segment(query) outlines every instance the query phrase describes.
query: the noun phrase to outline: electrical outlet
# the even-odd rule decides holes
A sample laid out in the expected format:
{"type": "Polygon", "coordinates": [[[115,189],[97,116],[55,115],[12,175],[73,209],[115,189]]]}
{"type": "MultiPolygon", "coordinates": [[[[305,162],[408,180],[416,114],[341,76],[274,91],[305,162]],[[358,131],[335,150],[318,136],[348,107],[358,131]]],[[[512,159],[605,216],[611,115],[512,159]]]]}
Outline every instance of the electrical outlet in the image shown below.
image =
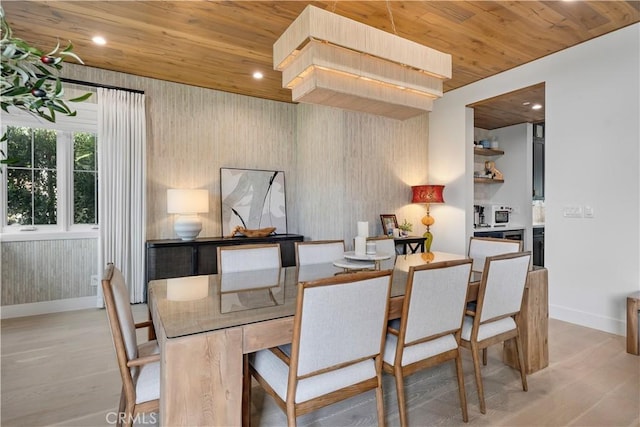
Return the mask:
{"type": "Polygon", "coordinates": [[[563,216],[567,218],[582,218],[583,216],[583,210],[582,206],[564,206],[563,209],[563,216]]]}
{"type": "Polygon", "coordinates": [[[91,287],[97,287],[99,283],[99,280],[97,275],[91,275],[90,282],[91,287]]]}
{"type": "Polygon", "coordinates": [[[587,218],[593,218],[594,216],[594,210],[592,206],[586,205],[584,207],[584,217],[587,218]]]}

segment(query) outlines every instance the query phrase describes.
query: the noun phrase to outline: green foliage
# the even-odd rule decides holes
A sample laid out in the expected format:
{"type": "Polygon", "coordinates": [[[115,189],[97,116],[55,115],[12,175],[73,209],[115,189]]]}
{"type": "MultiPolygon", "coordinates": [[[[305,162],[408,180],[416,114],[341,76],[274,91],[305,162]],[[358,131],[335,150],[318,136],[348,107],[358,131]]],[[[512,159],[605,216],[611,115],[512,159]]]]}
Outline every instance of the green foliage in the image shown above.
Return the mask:
{"type": "MultiPolygon", "coordinates": [[[[0,63],[1,74],[0,85],[0,107],[7,113],[10,105],[37,115],[51,122],[55,122],[57,113],[75,117],[76,112],[70,109],[63,100],[64,91],[61,79],[58,74],[62,67],[62,62],[67,58],[72,58],[81,63],[84,63],[73,51],[73,46],[70,42],[65,48],[61,48],[59,42],[51,52],[46,53],[30,45],[23,40],[12,36],[12,32],[6,20],[3,10],[0,6],[0,29],[2,36],[0,43],[1,58],[0,63]]],[[[80,102],[89,98],[92,93],[88,93],[68,101],[72,102],[80,102]]]]}
{"type": "Polygon", "coordinates": [[[76,133],[74,136],[74,173],[73,177],[74,187],[73,191],[74,197],[74,224],[97,224],[97,208],[96,204],[97,184],[96,145],[96,138],[94,134],[90,133],[76,133]]]}
{"type": "Polygon", "coordinates": [[[56,168],[56,131],[43,129],[33,129],[26,127],[8,127],[7,132],[8,140],[7,149],[13,160],[13,167],[7,168],[7,183],[8,201],[7,224],[56,224],[57,175],[56,168]]]}
{"type": "MultiPolygon", "coordinates": [[[[61,69],[64,59],[70,57],[83,64],[82,60],[73,52],[73,46],[70,41],[66,47],[61,49],[59,43],[52,51],[45,53],[39,49],[31,46],[23,40],[12,36],[11,28],[6,20],[3,8],[0,6],[0,104],[0,108],[8,113],[8,108],[12,106],[43,118],[51,122],[56,122],[56,112],[69,116],[75,116],[76,112],[70,109],[62,98],[64,94],[62,82],[58,74],[61,69]]],[[[93,94],[87,93],[79,97],[69,100],[69,102],[83,102],[93,94]]],[[[15,158],[1,159],[0,163],[13,164],[15,158]]],[[[6,141],[7,135],[3,135],[0,142],[6,141]]],[[[0,153],[4,158],[4,154],[0,149],[0,153]]]]}
{"type": "Polygon", "coordinates": [[[405,218],[403,222],[403,223],[398,226],[398,228],[404,231],[408,232],[412,231],[412,223],[409,223],[405,218]]]}
{"type": "MultiPolygon", "coordinates": [[[[15,160],[7,169],[7,183],[8,201],[7,224],[35,225],[56,224],[58,191],[56,166],[57,160],[57,136],[55,130],[8,126],[7,131],[7,153],[15,160]]],[[[92,133],[78,132],[73,134],[73,224],[97,224],[97,188],[96,135],[92,133]]]]}

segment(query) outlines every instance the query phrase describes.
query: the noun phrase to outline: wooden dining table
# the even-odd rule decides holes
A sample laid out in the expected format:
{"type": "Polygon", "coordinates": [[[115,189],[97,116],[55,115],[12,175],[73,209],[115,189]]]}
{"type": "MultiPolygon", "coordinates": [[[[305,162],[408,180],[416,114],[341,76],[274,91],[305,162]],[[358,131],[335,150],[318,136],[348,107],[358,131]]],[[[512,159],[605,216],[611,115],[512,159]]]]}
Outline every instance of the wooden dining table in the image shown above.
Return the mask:
{"type": "MultiPolygon", "coordinates": [[[[343,269],[327,263],[259,272],[219,274],[204,276],[199,280],[175,278],[150,281],[148,285],[148,304],[161,352],[160,377],[160,426],[239,426],[242,420],[243,355],[267,348],[291,342],[298,282],[312,280],[343,273],[343,269]]],[[[521,315],[519,320],[528,374],[548,366],[547,333],[548,302],[546,269],[530,270],[521,315]]],[[[411,266],[464,258],[464,255],[434,252],[398,256],[393,269],[389,319],[400,318],[408,272],[411,266]]],[[[507,343],[503,353],[506,364],[517,366],[513,345],[507,343]]],[[[470,281],[467,300],[473,302],[477,298],[479,276],[470,281]]]]}

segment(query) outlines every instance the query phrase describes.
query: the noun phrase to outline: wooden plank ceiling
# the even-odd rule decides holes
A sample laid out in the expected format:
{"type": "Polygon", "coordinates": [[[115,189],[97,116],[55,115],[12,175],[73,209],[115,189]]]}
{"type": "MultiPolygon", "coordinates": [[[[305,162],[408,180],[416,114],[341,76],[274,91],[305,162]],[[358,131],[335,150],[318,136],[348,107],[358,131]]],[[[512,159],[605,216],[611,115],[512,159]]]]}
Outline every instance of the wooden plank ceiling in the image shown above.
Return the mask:
{"type": "Polygon", "coordinates": [[[632,1],[313,1],[27,1],[2,0],[2,6],[15,35],[45,50],[56,45],[58,38],[64,44],[68,39],[73,42],[76,52],[88,66],[279,101],[291,102],[291,91],[281,88],[281,73],[272,69],[272,44],[309,3],[452,55],[453,78],[445,82],[445,92],[460,87],[640,21],[640,1],[632,1]],[[90,40],[95,34],[107,38],[107,46],[96,46],[90,40]],[[265,75],[259,82],[251,77],[257,69],[265,75]]]}

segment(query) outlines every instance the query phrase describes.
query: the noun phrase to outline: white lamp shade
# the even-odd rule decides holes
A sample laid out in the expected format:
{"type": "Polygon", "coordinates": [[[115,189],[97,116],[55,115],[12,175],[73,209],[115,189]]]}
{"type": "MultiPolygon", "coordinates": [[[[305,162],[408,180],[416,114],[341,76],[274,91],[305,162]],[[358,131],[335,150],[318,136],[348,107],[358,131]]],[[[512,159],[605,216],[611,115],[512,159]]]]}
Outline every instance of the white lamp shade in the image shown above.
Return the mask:
{"type": "Polygon", "coordinates": [[[167,212],[170,214],[179,214],[174,223],[174,229],[177,235],[183,240],[194,240],[198,235],[202,228],[202,223],[196,214],[201,213],[205,213],[209,212],[208,193],[207,189],[167,189],[167,212]]]}
{"type": "Polygon", "coordinates": [[[188,214],[205,213],[209,212],[209,208],[208,191],[205,189],[167,189],[167,212],[170,214],[188,214]]]}

